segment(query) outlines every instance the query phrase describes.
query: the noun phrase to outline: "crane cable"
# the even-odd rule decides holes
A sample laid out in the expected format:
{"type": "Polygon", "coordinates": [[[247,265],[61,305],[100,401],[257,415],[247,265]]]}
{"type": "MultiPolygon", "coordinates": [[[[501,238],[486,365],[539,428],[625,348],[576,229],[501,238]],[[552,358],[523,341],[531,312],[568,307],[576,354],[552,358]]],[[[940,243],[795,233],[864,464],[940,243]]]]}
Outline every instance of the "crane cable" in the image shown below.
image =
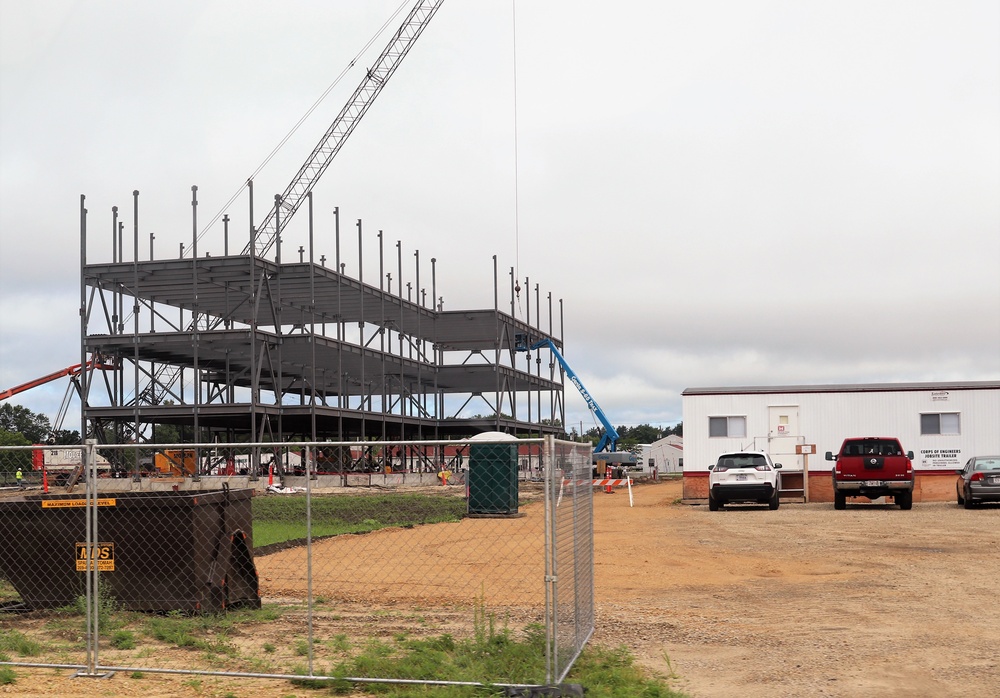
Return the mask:
{"type": "MultiPolygon", "coordinates": [[[[361,57],[394,21],[408,3],[408,0],[403,0],[394,12],[370,38],[334,80],[306,111],[295,124],[247,179],[247,183],[252,181],[277,154],[297,131],[356,64],[361,57]]],[[[242,193],[244,188],[242,184],[213,218],[206,224],[198,235],[196,240],[201,240],[224,213],[242,193]]]]}
{"type": "Polygon", "coordinates": [[[512,53],[513,75],[513,133],[514,177],[514,235],[515,257],[515,289],[518,311],[521,315],[519,275],[519,187],[518,172],[519,168],[518,159],[518,119],[517,90],[516,11],[516,0],[511,0],[512,16],[512,53]]]}

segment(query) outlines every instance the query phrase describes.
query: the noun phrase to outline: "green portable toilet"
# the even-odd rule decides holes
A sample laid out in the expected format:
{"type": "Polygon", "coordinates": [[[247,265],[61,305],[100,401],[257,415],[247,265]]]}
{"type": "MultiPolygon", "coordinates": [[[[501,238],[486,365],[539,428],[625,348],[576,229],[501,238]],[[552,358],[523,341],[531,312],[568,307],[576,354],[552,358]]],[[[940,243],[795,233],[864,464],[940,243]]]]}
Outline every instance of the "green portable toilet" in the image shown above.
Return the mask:
{"type": "Polygon", "coordinates": [[[483,515],[487,516],[510,515],[518,515],[518,447],[516,443],[470,443],[468,512],[470,516],[483,515]]]}

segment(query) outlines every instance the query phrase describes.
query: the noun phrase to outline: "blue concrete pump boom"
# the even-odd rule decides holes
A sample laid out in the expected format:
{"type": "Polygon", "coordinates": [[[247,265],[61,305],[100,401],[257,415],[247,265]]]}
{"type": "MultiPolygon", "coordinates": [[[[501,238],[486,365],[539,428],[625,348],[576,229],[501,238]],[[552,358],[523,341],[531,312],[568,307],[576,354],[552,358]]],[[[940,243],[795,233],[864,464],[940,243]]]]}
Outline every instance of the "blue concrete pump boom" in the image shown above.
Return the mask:
{"type": "Polygon", "coordinates": [[[585,400],[589,408],[595,415],[604,427],[604,432],[595,448],[595,453],[606,450],[614,452],[620,437],[616,430],[593,397],[589,392],[558,350],[552,340],[547,338],[529,344],[528,337],[523,334],[516,334],[515,339],[515,350],[528,352],[547,346],[562,367],[569,379],[576,387],[585,400]]]}

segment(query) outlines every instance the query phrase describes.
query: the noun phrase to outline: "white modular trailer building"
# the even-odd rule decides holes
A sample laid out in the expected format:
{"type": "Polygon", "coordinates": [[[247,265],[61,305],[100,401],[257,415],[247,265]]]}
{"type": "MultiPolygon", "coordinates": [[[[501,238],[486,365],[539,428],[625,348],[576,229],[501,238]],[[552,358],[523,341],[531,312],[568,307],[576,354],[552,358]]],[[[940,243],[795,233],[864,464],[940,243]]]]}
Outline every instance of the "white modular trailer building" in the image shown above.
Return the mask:
{"type": "Polygon", "coordinates": [[[646,462],[650,468],[655,467],[658,473],[668,473],[681,472],[684,460],[684,453],[683,438],[675,435],[670,435],[653,443],[649,447],[649,452],[646,458],[646,462]]]}
{"type": "MultiPolygon", "coordinates": [[[[951,474],[972,456],[1000,454],[1000,381],[692,388],[683,391],[685,498],[707,497],[707,470],[721,452],[746,449],[763,450],[783,465],[783,475],[807,471],[810,484],[818,474],[829,480],[833,463],[824,459],[825,451],[837,452],[844,438],[864,436],[893,436],[899,438],[905,450],[914,452],[913,466],[918,476],[951,474]]],[[[942,499],[953,485],[939,476],[937,488],[942,499]]]]}

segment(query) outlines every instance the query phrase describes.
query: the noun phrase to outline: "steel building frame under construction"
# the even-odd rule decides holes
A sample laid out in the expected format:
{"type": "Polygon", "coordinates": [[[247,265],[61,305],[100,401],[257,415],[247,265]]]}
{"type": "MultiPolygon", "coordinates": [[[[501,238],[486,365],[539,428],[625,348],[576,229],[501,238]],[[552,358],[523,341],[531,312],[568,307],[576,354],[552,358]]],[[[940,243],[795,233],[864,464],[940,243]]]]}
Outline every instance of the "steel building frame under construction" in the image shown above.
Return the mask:
{"type": "MultiPolygon", "coordinates": [[[[298,248],[297,261],[283,261],[280,238],[271,259],[257,256],[251,243],[243,254],[230,254],[227,215],[222,256],[199,253],[197,234],[176,259],[154,259],[151,233],[147,260],[139,260],[139,192],[134,192],[130,259],[124,258],[124,222],[112,208],[110,262],[94,263],[87,258],[91,244],[85,198],[81,196],[81,357],[96,356],[115,369],[88,371],[81,376],[82,432],[108,443],[157,443],[156,425],[174,425],[187,441],[250,439],[258,441],[383,439],[394,440],[461,438],[492,430],[518,434],[562,433],[565,420],[563,371],[549,358],[546,372],[539,356],[515,352],[515,334],[554,339],[552,293],[547,298],[548,331],[540,330],[541,296],[535,285],[535,324],[531,323],[531,292],[527,291],[528,321],[515,318],[515,296],[521,287],[510,270],[510,313],[500,310],[497,262],[494,255],[494,308],[444,311],[436,284],[436,259],[431,260],[430,306],[416,251],[415,285],[403,284],[402,251],[397,252],[396,285],[387,269],[379,230],[379,284],[364,283],[362,222],[358,220],[358,279],[347,276],[341,263],[340,214],[335,210],[335,267],[314,260],[312,194],[309,198],[309,244],[298,248]]],[[[197,231],[197,187],[192,188],[192,217],[197,231]]],[[[558,301],[558,324],[562,333],[562,300],[558,301]]]]}

